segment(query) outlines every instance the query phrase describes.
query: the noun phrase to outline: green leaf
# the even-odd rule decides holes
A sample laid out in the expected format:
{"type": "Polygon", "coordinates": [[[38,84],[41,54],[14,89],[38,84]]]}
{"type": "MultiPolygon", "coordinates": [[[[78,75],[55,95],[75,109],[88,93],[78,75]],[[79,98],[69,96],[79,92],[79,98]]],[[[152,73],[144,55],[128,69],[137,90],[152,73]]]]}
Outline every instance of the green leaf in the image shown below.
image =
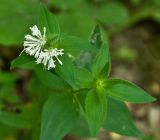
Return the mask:
{"type": "Polygon", "coordinates": [[[90,42],[91,44],[97,47],[100,47],[102,44],[102,40],[101,33],[99,25],[97,25],[94,29],[91,35],[90,42]]]}
{"type": "Polygon", "coordinates": [[[66,56],[63,56],[61,59],[61,60],[63,63],[63,65],[57,65],[55,69],[56,73],[65,81],[74,89],[77,90],[83,88],[90,88],[92,85],[93,78],[92,75],[88,70],[81,67],[74,66],[73,61],[72,63],[71,59],[66,56]]]}
{"type": "Polygon", "coordinates": [[[60,12],[62,13],[58,15],[58,19],[61,29],[62,32],[71,35],[80,37],[84,39],[88,39],[90,32],[95,25],[96,24],[92,17],[93,14],[92,13],[90,8],[87,4],[83,3],[85,4],[79,5],[72,10],[73,11],[67,12],[60,12]],[[80,11],[82,12],[79,12],[80,11]]]}
{"type": "Polygon", "coordinates": [[[77,102],[74,99],[72,95],[73,94],[67,93],[58,93],[60,94],[56,94],[52,95],[46,103],[43,109],[42,116],[42,124],[41,131],[40,140],[52,140],[50,139],[56,140],[60,140],[68,133],[69,133],[75,124],[75,123],[78,119],[79,115],[79,110],[77,102]]]}
{"type": "Polygon", "coordinates": [[[0,138],[1,140],[5,140],[7,136],[12,136],[12,137],[16,136],[17,132],[17,129],[16,129],[12,127],[10,127],[1,123],[0,124],[0,138]]]}
{"type": "Polygon", "coordinates": [[[64,0],[51,0],[48,2],[54,6],[64,9],[73,8],[75,6],[80,4],[81,1],[82,3],[82,0],[66,0],[68,1],[64,0]]]}
{"type": "Polygon", "coordinates": [[[16,73],[8,72],[4,72],[0,71],[0,83],[7,84],[11,84],[15,82],[19,77],[16,73]]]}
{"type": "Polygon", "coordinates": [[[72,54],[73,55],[78,56],[76,55],[80,54],[80,52],[85,51],[91,51],[93,49],[89,42],[85,41],[82,39],[77,37],[71,36],[67,36],[63,38],[62,38],[60,42],[59,43],[59,47],[64,49],[64,51],[72,54]]]}
{"type": "Polygon", "coordinates": [[[33,118],[33,114],[32,110],[27,109],[23,109],[21,113],[17,114],[16,113],[12,113],[8,112],[0,111],[0,122],[9,126],[11,126],[17,128],[32,128],[35,123],[34,124],[32,123],[33,121],[36,122],[34,116],[33,118]]]}
{"type": "Polygon", "coordinates": [[[21,100],[19,96],[14,94],[16,87],[15,88],[15,83],[11,83],[13,84],[0,84],[0,102],[4,102],[3,101],[11,103],[10,104],[14,103],[12,104],[20,102],[20,100],[21,100]]]}
{"type": "Polygon", "coordinates": [[[97,10],[97,18],[103,23],[110,26],[114,25],[119,26],[124,25],[128,20],[129,15],[128,11],[121,3],[117,2],[109,2],[111,3],[106,3],[108,4],[104,5],[97,10]]]}
{"type": "Polygon", "coordinates": [[[135,6],[139,5],[143,0],[131,0],[132,4],[135,6]]]}
{"type": "Polygon", "coordinates": [[[64,54],[61,58],[61,60],[63,63],[63,65],[58,64],[55,69],[56,73],[65,81],[74,89],[78,89],[77,85],[75,83],[74,70],[74,66],[72,61],[65,55],[64,54]]]}
{"type": "Polygon", "coordinates": [[[99,130],[102,126],[102,125],[104,122],[106,115],[107,107],[106,100],[105,96],[103,92],[101,93],[97,93],[96,91],[92,90],[90,90],[86,97],[85,104],[86,115],[90,131],[91,135],[91,136],[95,137],[99,134],[99,130]],[[99,94],[101,95],[98,95],[99,94]]]}
{"type": "Polygon", "coordinates": [[[35,74],[32,74],[32,76],[30,80],[29,81],[27,88],[31,99],[33,104],[33,106],[38,106],[38,110],[39,108],[39,106],[41,111],[42,107],[50,95],[54,92],[53,89],[49,88],[49,87],[44,85],[35,74]],[[38,84],[38,89],[37,86],[37,82],[38,84]]]}
{"type": "Polygon", "coordinates": [[[42,30],[43,27],[46,27],[47,30],[46,31],[47,35],[53,34],[57,34],[57,36],[60,32],[59,24],[58,23],[54,15],[48,11],[46,7],[42,5],[41,5],[40,9],[39,18],[39,24],[42,30]]]}
{"type": "Polygon", "coordinates": [[[36,67],[36,63],[34,62],[34,58],[30,56],[29,56],[25,53],[23,53],[11,62],[11,68],[10,66],[11,69],[18,68],[32,69],[36,67]]]}
{"type": "Polygon", "coordinates": [[[92,68],[91,69],[94,77],[96,78],[100,75],[105,72],[105,73],[109,73],[110,58],[109,57],[109,49],[108,44],[104,43],[101,47],[99,51],[96,56],[92,65],[92,68]],[[105,68],[107,69],[104,69],[105,68]]]}
{"type": "Polygon", "coordinates": [[[91,73],[86,69],[81,67],[74,67],[74,78],[75,84],[80,88],[78,89],[85,88],[90,88],[92,85],[93,78],[91,73]]]}
{"type": "Polygon", "coordinates": [[[79,118],[80,119],[76,121],[75,125],[71,131],[70,134],[77,137],[78,136],[84,138],[85,137],[89,137],[90,135],[90,134],[87,122],[85,118],[83,118],[85,117],[81,115],[79,118]]]}
{"type": "Polygon", "coordinates": [[[39,69],[40,70],[36,70],[35,72],[38,78],[41,82],[42,83],[47,87],[52,89],[63,90],[61,89],[66,87],[66,85],[64,83],[64,81],[54,74],[47,70],[39,69]]]}
{"type": "Polygon", "coordinates": [[[107,114],[103,127],[108,131],[114,132],[119,134],[122,135],[137,137],[143,137],[143,134],[138,130],[133,121],[130,113],[127,107],[123,102],[116,100],[113,99],[108,97],[107,100],[107,108],[108,106],[107,114]]]}
{"type": "Polygon", "coordinates": [[[105,87],[106,93],[107,95],[119,100],[124,101],[139,103],[151,102],[155,101],[155,98],[154,98],[145,92],[145,91],[134,84],[127,81],[122,80],[118,79],[111,79],[106,82],[106,89],[105,87]]]}
{"type": "Polygon", "coordinates": [[[36,21],[36,18],[38,11],[37,5],[38,3],[32,0],[12,0],[8,1],[4,0],[1,0],[0,9],[0,44],[2,44],[8,46],[20,45],[22,44],[24,39],[24,35],[29,31],[29,27],[34,25],[36,21]]]}
{"type": "MultiPolygon", "coordinates": [[[[153,2],[158,8],[160,5],[160,1],[158,0],[153,0],[153,2]]],[[[143,0],[141,0],[141,1],[142,1],[143,0]]]]}

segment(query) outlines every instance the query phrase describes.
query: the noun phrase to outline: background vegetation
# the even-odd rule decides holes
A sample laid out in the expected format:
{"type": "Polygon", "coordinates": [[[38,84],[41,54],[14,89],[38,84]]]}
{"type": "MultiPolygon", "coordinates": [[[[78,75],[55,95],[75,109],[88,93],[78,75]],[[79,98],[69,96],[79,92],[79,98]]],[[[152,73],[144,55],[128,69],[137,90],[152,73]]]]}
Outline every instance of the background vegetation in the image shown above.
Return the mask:
{"type": "MultiPolygon", "coordinates": [[[[67,34],[79,36],[85,39],[89,39],[91,32],[97,23],[101,25],[104,35],[109,36],[110,40],[110,47],[112,62],[112,68],[111,75],[114,76],[129,80],[136,83],[158,99],[156,102],[150,104],[136,105],[128,104],[128,105],[139,128],[147,135],[146,140],[160,140],[160,109],[159,105],[160,97],[160,47],[160,0],[43,0],[42,2],[49,8],[51,12],[55,14],[60,24],[61,30],[67,34]]],[[[30,79],[31,75],[31,71],[22,69],[14,70],[10,70],[10,64],[13,59],[18,56],[23,48],[24,35],[28,32],[29,27],[34,25],[37,19],[39,4],[40,1],[36,0],[0,0],[0,110],[1,108],[0,115],[0,139],[5,140],[23,140],[31,139],[31,137],[36,138],[31,132],[25,129],[19,129],[22,128],[30,128],[33,122],[29,121],[34,119],[25,116],[33,116],[28,114],[35,112],[34,107],[37,105],[33,98],[34,94],[30,94],[38,91],[45,100],[45,95],[41,94],[46,89],[41,89],[39,84],[44,84],[41,79],[30,79]],[[17,123],[15,115],[11,116],[7,114],[8,113],[21,113],[22,109],[23,111],[21,116],[22,120],[26,117],[26,122],[22,121],[22,123],[17,123]],[[6,114],[1,114],[2,110],[6,112],[6,114]],[[38,88],[32,85],[37,83],[38,88]]],[[[100,140],[104,140],[108,139],[115,140],[132,140],[133,138],[124,137],[110,133],[107,133],[102,130],[101,136],[100,140]]],[[[76,139],[67,135],[66,140],[76,139]]],[[[33,132],[38,130],[33,128],[33,132]]],[[[20,122],[19,117],[17,122],[20,122]]]]}

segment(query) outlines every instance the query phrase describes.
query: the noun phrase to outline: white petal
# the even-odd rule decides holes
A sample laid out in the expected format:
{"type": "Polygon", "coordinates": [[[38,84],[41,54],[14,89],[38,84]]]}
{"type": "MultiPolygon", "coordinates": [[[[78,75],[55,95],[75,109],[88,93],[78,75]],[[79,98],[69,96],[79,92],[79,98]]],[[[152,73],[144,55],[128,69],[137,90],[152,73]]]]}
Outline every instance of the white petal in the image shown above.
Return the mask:
{"type": "Polygon", "coordinates": [[[44,53],[41,51],[38,58],[37,58],[36,62],[37,64],[42,63],[42,59],[44,58],[44,53]]]}
{"type": "Polygon", "coordinates": [[[63,65],[63,64],[59,58],[57,56],[56,58],[61,65],[63,65]]]}
{"type": "Polygon", "coordinates": [[[48,52],[45,52],[44,55],[42,63],[46,66],[48,61],[51,59],[49,56],[48,52]]]}
{"type": "Polygon", "coordinates": [[[55,62],[53,59],[50,59],[48,63],[48,70],[52,69],[50,68],[55,68],[56,67],[55,62]]]}
{"type": "Polygon", "coordinates": [[[32,48],[29,53],[31,56],[35,55],[36,51],[37,53],[37,48],[32,48]]]}
{"type": "Polygon", "coordinates": [[[40,41],[36,38],[28,34],[25,36],[25,38],[26,40],[31,41],[38,41],[36,42],[40,41]]]}
{"type": "Polygon", "coordinates": [[[24,42],[23,46],[26,47],[35,47],[40,45],[37,43],[31,43],[33,44],[26,42],[24,42]]]}
{"type": "Polygon", "coordinates": [[[46,27],[44,27],[43,30],[43,38],[45,38],[46,31],[46,27]]]}
{"type": "Polygon", "coordinates": [[[35,54],[35,58],[38,58],[40,54],[41,48],[38,48],[37,52],[35,54]]]}
{"type": "Polygon", "coordinates": [[[39,37],[37,38],[42,38],[42,35],[40,31],[36,25],[32,26],[34,27],[30,27],[31,32],[32,30],[32,35],[39,37]]]}

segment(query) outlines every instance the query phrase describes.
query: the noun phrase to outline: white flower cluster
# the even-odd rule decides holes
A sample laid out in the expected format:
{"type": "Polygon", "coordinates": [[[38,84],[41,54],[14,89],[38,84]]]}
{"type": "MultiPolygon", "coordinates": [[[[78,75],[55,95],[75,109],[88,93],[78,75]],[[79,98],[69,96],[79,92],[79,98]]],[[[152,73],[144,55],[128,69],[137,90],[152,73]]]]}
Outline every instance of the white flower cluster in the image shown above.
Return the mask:
{"type": "Polygon", "coordinates": [[[24,50],[21,52],[25,51],[28,55],[33,56],[36,58],[36,63],[38,64],[42,63],[49,70],[56,67],[55,62],[57,61],[54,59],[58,59],[57,60],[61,65],[63,64],[58,57],[63,55],[64,53],[64,49],[58,49],[56,48],[48,50],[43,48],[46,43],[46,39],[45,35],[46,33],[46,29],[44,26],[43,31],[43,36],[40,31],[36,25],[32,26],[34,27],[30,27],[30,29],[32,33],[32,35],[27,34],[25,37],[24,46],[24,50]]]}

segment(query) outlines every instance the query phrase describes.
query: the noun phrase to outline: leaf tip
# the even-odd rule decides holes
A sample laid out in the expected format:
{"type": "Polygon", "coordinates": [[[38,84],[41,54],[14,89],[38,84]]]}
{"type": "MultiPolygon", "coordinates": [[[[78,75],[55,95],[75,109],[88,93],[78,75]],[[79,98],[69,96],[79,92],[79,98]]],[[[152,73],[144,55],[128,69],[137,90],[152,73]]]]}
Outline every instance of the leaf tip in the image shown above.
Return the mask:
{"type": "Polygon", "coordinates": [[[157,99],[156,98],[151,96],[151,102],[155,102],[157,99]]]}
{"type": "Polygon", "coordinates": [[[155,102],[157,99],[154,97],[148,94],[148,98],[146,98],[146,103],[149,102],[147,103],[151,102],[155,102]]]}

